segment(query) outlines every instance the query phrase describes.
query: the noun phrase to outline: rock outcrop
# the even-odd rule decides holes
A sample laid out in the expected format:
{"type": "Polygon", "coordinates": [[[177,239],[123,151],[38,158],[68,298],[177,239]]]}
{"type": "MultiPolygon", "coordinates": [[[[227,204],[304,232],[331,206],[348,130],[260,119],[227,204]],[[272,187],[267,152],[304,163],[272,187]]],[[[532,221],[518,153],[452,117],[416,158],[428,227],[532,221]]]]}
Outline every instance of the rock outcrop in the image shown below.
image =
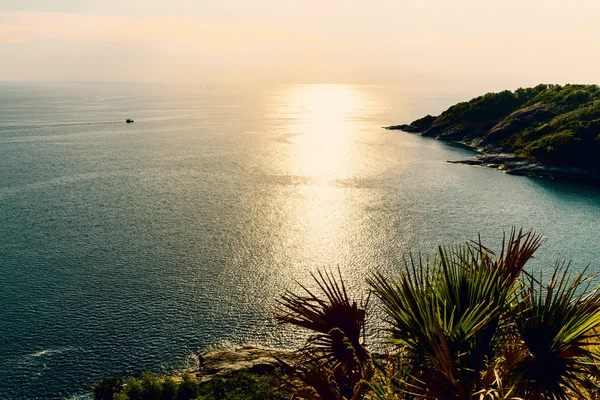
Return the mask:
{"type": "Polygon", "coordinates": [[[198,356],[199,362],[199,368],[197,376],[201,381],[206,381],[216,377],[229,377],[239,372],[245,371],[260,374],[270,373],[276,369],[280,364],[277,359],[281,359],[287,362],[293,361],[294,353],[290,351],[263,349],[249,346],[245,346],[241,348],[233,350],[213,350],[202,353],[198,356]]]}

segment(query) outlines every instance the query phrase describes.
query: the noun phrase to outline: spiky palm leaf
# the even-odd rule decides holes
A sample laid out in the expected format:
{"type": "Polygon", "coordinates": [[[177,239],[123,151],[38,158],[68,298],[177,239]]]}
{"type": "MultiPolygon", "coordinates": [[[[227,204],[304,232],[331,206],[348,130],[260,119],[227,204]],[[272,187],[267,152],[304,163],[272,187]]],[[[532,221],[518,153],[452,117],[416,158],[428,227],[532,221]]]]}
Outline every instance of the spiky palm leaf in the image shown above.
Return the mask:
{"type": "Polygon", "coordinates": [[[309,393],[315,392],[323,399],[353,399],[362,393],[365,383],[372,376],[372,368],[370,354],[363,346],[366,301],[362,302],[351,301],[339,272],[339,279],[335,279],[332,274],[319,272],[318,276],[312,275],[321,293],[322,297],[315,294],[304,286],[300,285],[305,294],[300,295],[290,292],[286,293],[280,301],[280,311],[276,318],[281,322],[295,325],[309,330],[313,332],[305,347],[299,351],[299,363],[295,366],[290,366],[294,376],[303,381],[304,387],[295,387],[295,393],[310,398],[309,393]]]}
{"type": "Polygon", "coordinates": [[[586,395],[581,390],[583,382],[590,383],[590,377],[597,378],[600,357],[594,348],[600,345],[600,341],[594,330],[600,326],[600,287],[589,290],[594,277],[585,277],[583,272],[573,275],[568,266],[557,264],[549,282],[544,286],[541,274],[539,280],[529,277],[519,305],[519,312],[515,314],[516,327],[526,347],[523,357],[509,367],[515,381],[523,382],[523,393],[530,398],[568,399],[575,395],[586,399],[586,395]]]}
{"type": "Polygon", "coordinates": [[[411,373],[414,381],[409,384],[419,386],[418,392],[425,396],[436,397],[443,394],[448,398],[467,398],[472,390],[465,382],[474,372],[474,368],[466,368],[462,364],[470,350],[474,336],[498,314],[498,307],[492,302],[482,301],[498,279],[497,272],[487,269],[460,268],[456,258],[452,258],[446,249],[440,249],[439,258],[427,264],[411,264],[406,270],[401,271],[399,279],[394,283],[379,275],[375,276],[370,282],[391,320],[391,343],[402,346],[409,356],[414,369],[411,373]]]}
{"type": "Polygon", "coordinates": [[[427,261],[410,259],[397,279],[389,279],[380,274],[373,275],[369,282],[388,317],[391,344],[397,349],[394,355],[373,381],[374,363],[361,342],[365,319],[365,305],[350,301],[340,277],[339,283],[330,272],[313,276],[319,289],[316,295],[305,287],[303,295],[288,293],[281,299],[278,319],[315,332],[300,351],[300,362],[291,368],[294,379],[289,384],[296,398],[335,400],[363,398],[366,386],[370,388],[369,399],[522,399],[538,399],[597,398],[600,366],[600,287],[589,291],[592,280],[581,274],[571,275],[568,268],[556,268],[548,284],[522,270],[543,241],[537,233],[512,230],[510,236],[504,235],[500,252],[496,255],[479,241],[455,248],[440,247],[436,257],[427,261]]]}
{"type": "Polygon", "coordinates": [[[505,236],[500,256],[496,256],[480,242],[453,248],[440,247],[436,258],[426,262],[411,260],[396,280],[390,280],[378,273],[369,281],[390,319],[391,343],[402,347],[409,356],[412,369],[405,384],[412,387],[411,391],[425,397],[449,399],[469,399],[483,388],[482,376],[489,363],[502,348],[503,338],[510,334],[510,326],[504,317],[510,313],[510,305],[515,297],[517,288],[515,283],[526,262],[540,245],[541,239],[534,232],[513,231],[507,243],[505,236]]]}

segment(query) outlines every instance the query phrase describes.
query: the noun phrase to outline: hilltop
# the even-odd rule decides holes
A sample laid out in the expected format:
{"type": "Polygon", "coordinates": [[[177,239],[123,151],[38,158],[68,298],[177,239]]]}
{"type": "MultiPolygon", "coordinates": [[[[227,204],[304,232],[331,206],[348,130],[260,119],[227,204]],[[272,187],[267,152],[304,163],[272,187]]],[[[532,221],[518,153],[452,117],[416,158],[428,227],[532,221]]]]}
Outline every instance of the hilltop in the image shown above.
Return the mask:
{"type": "Polygon", "coordinates": [[[514,174],[588,178],[600,178],[600,87],[596,85],[555,85],[541,84],[536,87],[491,93],[452,106],[437,117],[428,115],[409,124],[388,127],[439,139],[462,143],[484,153],[476,159],[463,162],[470,164],[481,164],[502,169],[514,174]]]}

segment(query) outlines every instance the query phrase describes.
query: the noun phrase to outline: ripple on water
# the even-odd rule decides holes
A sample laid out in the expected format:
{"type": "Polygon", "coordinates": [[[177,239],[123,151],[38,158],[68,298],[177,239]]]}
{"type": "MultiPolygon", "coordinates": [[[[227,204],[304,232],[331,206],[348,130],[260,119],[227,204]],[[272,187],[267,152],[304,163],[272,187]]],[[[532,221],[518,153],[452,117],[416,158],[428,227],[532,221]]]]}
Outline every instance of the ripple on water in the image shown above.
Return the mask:
{"type": "MultiPolygon", "coordinates": [[[[253,344],[276,348],[297,346],[305,336],[294,328],[278,325],[272,318],[279,295],[299,282],[314,288],[308,272],[324,268],[340,269],[352,294],[366,292],[365,276],[376,268],[393,274],[408,251],[434,252],[437,244],[463,242],[481,235],[493,244],[512,225],[536,228],[549,238],[533,266],[550,266],[555,259],[574,259],[576,267],[599,259],[600,191],[580,185],[510,176],[495,170],[444,163],[473,153],[419,136],[383,130],[380,126],[413,120],[425,112],[436,113],[461,96],[411,97],[399,89],[392,97],[386,88],[283,86],[268,91],[180,95],[120,97],[118,93],[86,93],[82,98],[58,91],[52,95],[70,101],[59,103],[36,92],[25,103],[20,92],[0,98],[0,136],[0,352],[0,398],[68,398],[87,391],[102,376],[179,370],[194,363],[191,354],[202,349],[253,344]],[[94,121],[122,120],[134,116],[136,124],[88,124],[94,121]],[[86,96],[93,107],[77,107],[86,96]],[[412,104],[411,108],[399,109],[398,104],[412,104]],[[12,101],[24,107],[6,107],[12,101]]],[[[383,332],[377,322],[372,322],[371,339],[383,332]]]]}

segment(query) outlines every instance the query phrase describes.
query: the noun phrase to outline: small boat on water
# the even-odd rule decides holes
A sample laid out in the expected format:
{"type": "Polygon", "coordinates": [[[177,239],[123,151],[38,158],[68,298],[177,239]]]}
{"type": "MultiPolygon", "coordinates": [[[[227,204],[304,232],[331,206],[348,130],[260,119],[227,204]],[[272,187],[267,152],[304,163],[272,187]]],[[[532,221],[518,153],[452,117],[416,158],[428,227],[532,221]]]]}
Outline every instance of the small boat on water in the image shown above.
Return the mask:
{"type": "Polygon", "coordinates": [[[132,123],[135,121],[132,119],[128,119],[127,118],[126,123],[132,123]]]}

